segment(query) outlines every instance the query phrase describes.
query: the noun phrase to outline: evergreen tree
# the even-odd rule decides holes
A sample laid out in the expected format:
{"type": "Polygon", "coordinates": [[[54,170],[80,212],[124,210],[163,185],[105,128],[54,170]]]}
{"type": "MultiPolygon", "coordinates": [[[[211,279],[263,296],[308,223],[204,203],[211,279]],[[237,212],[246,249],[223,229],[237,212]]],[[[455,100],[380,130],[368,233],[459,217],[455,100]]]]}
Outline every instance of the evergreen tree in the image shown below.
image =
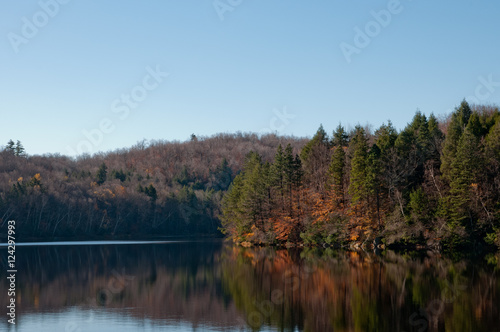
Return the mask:
{"type": "Polygon", "coordinates": [[[233,236],[238,237],[250,232],[252,226],[263,229],[269,211],[265,208],[269,199],[269,164],[263,165],[261,158],[256,152],[250,152],[246,157],[244,166],[242,172],[236,176],[233,182],[223,200],[222,207],[223,214],[222,218],[222,224],[226,232],[230,232],[233,236]]]}
{"type": "Polygon", "coordinates": [[[187,186],[191,182],[191,177],[186,166],[184,165],[181,170],[179,174],[174,178],[175,181],[183,186],[187,186]]]}
{"type": "Polygon", "coordinates": [[[428,159],[431,149],[431,136],[427,119],[425,115],[419,113],[419,124],[416,130],[417,143],[419,148],[419,152],[421,161],[423,162],[428,159]]]}
{"type": "Polygon", "coordinates": [[[118,170],[115,170],[113,169],[110,174],[111,179],[119,179],[121,183],[125,181],[127,177],[126,175],[122,169],[118,170]]]}
{"type": "Polygon", "coordinates": [[[335,147],[346,147],[348,142],[348,136],[343,126],[339,124],[333,134],[332,143],[331,145],[335,147]]]}
{"type": "Polygon", "coordinates": [[[296,188],[297,188],[301,187],[302,183],[303,174],[304,174],[302,167],[302,163],[300,158],[298,154],[295,154],[293,165],[294,172],[293,179],[294,184],[296,188]]]}
{"type": "Polygon", "coordinates": [[[343,146],[335,146],[328,172],[329,176],[329,179],[327,183],[327,190],[331,190],[334,197],[336,207],[344,207],[344,201],[345,197],[344,192],[345,161],[346,155],[343,146]]]}
{"type": "Polygon", "coordinates": [[[288,144],[284,152],[284,180],[287,185],[291,185],[293,184],[294,164],[294,158],[292,145],[288,144]]]}
{"type": "Polygon", "coordinates": [[[475,137],[480,138],[486,135],[487,134],[487,130],[483,125],[480,116],[477,112],[474,111],[471,115],[467,124],[468,127],[471,132],[475,137]]]}
{"type": "Polygon", "coordinates": [[[214,170],[216,171],[211,172],[211,178],[210,182],[209,187],[216,191],[224,191],[228,189],[231,183],[232,179],[232,170],[229,166],[229,164],[226,158],[223,158],[221,164],[214,170]]]}
{"type": "Polygon", "coordinates": [[[272,183],[276,190],[280,195],[284,195],[284,188],[285,186],[284,179],[285,161],[284,152],[282,147],[280,143],[274,157],[274,161],[272,165],[271,170],[272,183]]]}
{"type": "Polygon", "coordinates": [[[348,140],[348,136],[343,126],[339,125],[333,134],[332,144],[333,146],[333,152],[328,171],[328,179],[326,187],[327,191],[331,191],[331,195],[334,200],[335,207],[337,208],[344,207],[345,194],[344,181],[346,170],[346,156],[345,149],[347,146],[348,140]]]}
{"type": "Polygon", "coordinates": [[[432,140],[427,119],[424,115],[417,111],[413,119],[398,136],[394,144],[396,156],[392,161],[394,165],[393,181],[389,182],[389,186],[394,194],[394,198],[398,203],[401,214],[405,216],[406,205],[409,200],[409,194],[424,181],[426,162],[431,159],[432,144],[432,140]]]}
{"type": "Polygon", "coordinates": [[[302,185],[302,181],[304,173],[303,171],[302,164],[301,160],[298,154],[295,154],[293,165],[294,172],[293,173],[293,183],[297,191],[296,200],[297,198],[297,205],[300,210],[300,195],[299,191],[302,185]]]}
{"type": "Polygon", "coordinates": [[[499,116],[495,124],[491,129],[489,133],[486,138],[486,155],[488,159],[488,163],[496,166],[500,166],[500,118],[499,116]]]}
{"type": "Polygon", "coordinates": [[[242,208],[241,203],[243,196],[244,174],[240,172],[234,179],[224,197],[222,202],[221,231],[225,234],[231,235],[235,239],[245,233],[250,232],[251,222],[246,215],[246,211],[242,208]]]}
{"type": "Polygon", "coordinates": [[[444,135],[439,128],[439,124],[436,117],[432,114],[430,114],[428,122],[428,128],[430,136],[430,140],[429,155],[432,161],[437,164],[440,163],[440,155],[444,137],[444,135]]]}
{"type": "Polygon", "coordinates": [[[290,216],[292,215],[293,203],[293,197],[295,174],[296,176],[295,162],[293,154],[293,149],[289,143],[285,149],[284,156],[284,182],[288,198],[287,206],[288,206],[290,216]]]}
{"type": "Polygon", "coordinates": [[[425,224],[427,224],[431,217],[431,212],[429,208],[429,201],[428,197],[424,192],[421,187],[416,188],[418,189],[412,191],[409,196],[409,201],[408,206],[411,213],[411,222],[419,222],[425,224]]]}
{"type": "Polygon", "coordinates": [[[349,193],[351,197],[351,203],[357,212],[365,212],[367,191],[367,172],[368,150],[368,144],[365,131],[362,127],[358,126],[355,129],[355,134],[350,143],[350,148],[353,152],[351,163],[350,181],[349,188],[349,193]]]}
{"type": "Polygon", "coordinates": [[[262,161],[260,156],[256,152],[251,152],[247,158],[247,162],[245,164],[245,168],[242,199],[240,203],[244,210],[247,216],[251,218],[252,223],[258,227],[263,227],[265,214],[264,207],[267,200],[267,193],[268,195],[267,187],[268,183],[267,182],[268,174],[263,173],[262,161]]]}
{"type": "Polygon", "coordinates": [[[455,158],[459,140],[472,114],[472,110],[467,102],[464,99],[461,104],[452,115],[450,123],[448,125],[446,137],[443,144],[443,150],[441,160],[442,161],[441,170],[444,178],[449,181],[452,181],[451,173],[451,169],[455,158]]]}
{"type": "Polygon", "coordinates": [[[304,147],[301,152],[300,156],[303,162],[307,163],[312,156],[313,155],[315,146],[321,145],[329,147],[329,141],[328,136],[326,132],[321,124],[317,131],[311,140],[304,147]]]}
{"type": "Polygon", "coordinates": [[[396,129],[393,126],[391,121],[388,121],[388,125],[382,124],[380,128],[375,131],[375,142],[381,151],[381,155],[388,155],[390,150],[394,147],[395,142],[398,136],[396,129]]]}
{"type": "Polygon", "coordinates": [[[324,188],[326,181],[328,166],[330,162],[330,142],[327,134],[321,125],[312,139],[305,145],[300,154],[304,169],[307,182],[311,183],[313,188],[320,193],[324,188]]]}
{"type": "Polygon", "coordinates": [[[495,125],[491,129],[485,140],[485,162],[487,174],[487,183],[482,185],[485,189],[484,196],[486,196],[485,202],[487,213],[487,218],[491,225],[491,229],[487,230],[491,237],[495,238],[498,245],[500,248],[500,116],[497,117],[495,125]]]}
{"type": "Polygon", "coordinates": [[[158,197],[157,195],[157,191],[155,187],[151,184],[148,187],[144,188],[144,193],[151,198],[151,201],[154,202],[156,201],[158,197]]]}
{"type": "Polygon", "coordinates": [[[105,163],[103,162],[100,166],[97,172],[96,177],[96,183],[99,185],[101,185],[106,181],[107,177],[107,167],[105,163]]]}
{"type": "Polygon", "coordinates": [[[25,150],[22,144],[19,140],[17,140],[15,148],[15,155],[19,157],[21,157],[25,156],[25,150]]]}
{"type": "Polygon", "coordinates": [[[366,174],[366,188],[368,199],[368,204],[371,211],[371,215],[372,219],[376,219],[379,226],[381,222],[381,201],[380,197],[381,193],[381,175],[382,171],[380,158],[381,152],[380,148],[375,144],[370,148],[368,155],[366,174]]]}
{"type": "Polygon", "coordinates": [[[15,154],[15,144],[13,140],[11,139],[10,139],[7,144],[6,147],[6,151],[11,152],[9,153],[15,154]]]}
{"type": "Polygon", "coordinates": [[[283,213],[285,209],[285,180],[284,176],[285,168],[285,160],[283,148],[280,143],[277,149],[274,159],[273,163],[270,170],[270,176],[271,184],[275,192],[279,198],[279,204],[283,213]]]}
{"type": "Polygon", "coordinates": [[[473,222],[471,204],[471,189],[477,185],[477,174],[478,170],[482,169],[480,146],[478,139],[473,132],[473,126],[471,122],[466,128],[459,140],[456,153],[456,157],[452,163],[450,172],[451,178],[450,184],[451,204],[451,208],[450,213],[452,225],[457,225],[468,218],[471,226],[473,222]]]}

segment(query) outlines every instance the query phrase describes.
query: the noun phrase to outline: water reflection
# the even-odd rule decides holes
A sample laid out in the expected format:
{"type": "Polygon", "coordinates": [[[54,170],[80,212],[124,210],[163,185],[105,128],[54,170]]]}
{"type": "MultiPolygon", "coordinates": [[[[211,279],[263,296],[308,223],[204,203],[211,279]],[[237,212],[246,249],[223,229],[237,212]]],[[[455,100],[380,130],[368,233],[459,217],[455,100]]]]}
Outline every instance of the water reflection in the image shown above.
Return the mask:
{"type": "MultiPolygon", "coordinates": [[[[421,257],[403,256],[389,252],[382,255],[324,250],[277,250],[273,248],[238,248],[224,245],[219,241],[152,244],[116,245],[17,247],[17,331],[246,331],[250,330],[271,331],[500,331],[500,282],[497,276],[497,256],[489,259],[495,265],[487,265],[484,261],[454,261],[430,254],[421,257]]],[[[3,277],[0,283],[0,294],[7,294],[8,283],[3,277]]],[[[6,271],[6,255],[1,256],[1,269],[6,271]]],[[[5,320],[1,320],[0,330],[9,328],[5,320]]],[[[7,297],[1,296],[1,304],[5,309],[7,297]]]]}
{"type": "MultiPolygon", "coordinates": [[[[60,320],[65,318],[68,308],[78,308],[83,315],[78,319],[68,319],[64,330],[57,327],[51,331],[75,331],[79,328],[83,331],[103,331],[98,319],[94,320],[86,316],[102,314],[114,317],[119,314],[120,319],[108,319],[108,325],[124,321],[124,317],[130,317],[139,322],[149,321],[155,326],[176,326],[181,323],[189,325],[189,331],[204,331],[209,326],[222,330],[232,331],[245,325],[244,321],[232,303],[230,295],[223,293],[220,264],[221,241],[202,242],[141,245],[55,246],[31,247],[18,247],[16,252],[17,262],[17,331],[34,331],[23,327],[32,323],[34,316],[49,321],[57,313],[60,320]]],[[[3,277],[0,286],[0,294],[7,294],[8,285],[3,277]]],[[[5,307],[8,299],[2,295],[0,304],[5,307]]],[[[6,260],[2,257],[2,269],[6,271],[6,260]]],[[[2,319],[3,328],[8,324],[2,319]]]]}
{"type": "Polygon", "coordinates": [[[464,261],[456,262],[433,255],[417,258],[390,253],[380,256],[350,252],[345,253],[310,250],[275,250],[268,248],[245,249],[226,248],[223,255],[223,284],[231,295],[238,309],[245,314],[248,324],[256,330],[263,326],[274,326],[283,331],[303,330],[308,331],[500,331],[500,285],[495,268],[464,261]]]}

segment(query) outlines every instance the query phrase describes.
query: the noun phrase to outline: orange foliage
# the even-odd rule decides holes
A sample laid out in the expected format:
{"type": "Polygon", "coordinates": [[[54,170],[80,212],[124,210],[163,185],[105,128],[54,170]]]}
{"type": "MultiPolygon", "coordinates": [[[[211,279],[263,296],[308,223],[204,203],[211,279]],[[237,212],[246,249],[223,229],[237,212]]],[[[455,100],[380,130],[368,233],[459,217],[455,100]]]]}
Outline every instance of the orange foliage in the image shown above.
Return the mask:
{"type": "Polygon", "coordinates": [[[276,235],[276,239],[280,241],[284,241],[288,240],[289,237],[296,225],[297,220],[295,218],[291,218],[287,216],[285,216],[274,221],[272,224],[274,227],[274,231],[276,235]]]}

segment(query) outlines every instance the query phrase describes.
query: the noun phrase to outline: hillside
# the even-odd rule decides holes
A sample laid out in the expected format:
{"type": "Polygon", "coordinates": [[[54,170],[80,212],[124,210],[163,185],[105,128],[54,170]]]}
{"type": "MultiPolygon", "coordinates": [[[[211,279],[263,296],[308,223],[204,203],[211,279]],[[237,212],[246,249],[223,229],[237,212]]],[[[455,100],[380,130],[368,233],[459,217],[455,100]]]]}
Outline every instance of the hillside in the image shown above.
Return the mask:
{"type": "Polygon", "coordinates": [[[322,125],[311,139],[250,134],[220,134],[209,137],[193,137],[187,142],[141,142],[130,148],[92,156],[84,155],[75,159],[58,155],[32,156],[26,154],[21,142],[9,141],[0,154],[0,223],[15,219],[17,239],[40,239],[69,238],[73,239],[158,237],[163,236],[222,236],[221,231],[236,242],[246,244],[276,244],[335,245],[359,247],[393,245],[435,247],[500,247],[500,112],[496,106],[470,105],[464,100],[451,115],[440,120],[417,112],[405,128],[398,132],[389,121],[375,130],[358,126],[348,131],[339,124],[330,136],[322,125]]]}
{"type": "Polygon", "coordinates": [[[293,146],[279,146],[272,162],[257,153],[249,154],[242,171],[234,180],[223,202],[222,230],[235,241],[247,245],[255,243],[351,246],[355,248],[369,248],[395,245],[407,247],[463,248],[483,249],[487,247],[500,247],[500,113],[497,107],[473,105],[463,101],[449,117],[440,121],[432,114],[428,117],[418,111],[403,130],[398,132],[389,121],[374,131],[358,126],[348,132],[340,124],[330,136],[321,126],[313,137],[297,155],[293,146]]]}
{"type": "Polygon", "coordinates": [[[2,225],[8,220],[16,220],[16,239],[51,239],[55,237],[74,238],[158,236],[218,234],[220,204],[223,194],[228,188],[233,178],[241,170],[246,154],[254,150],[271,161],[277,145],[290,143],[299,149],[306,143],[305,139],[268,135],[260,137],[254,134],[237,133],[198,138],[194,136],[187,142],[156,141],[148,143],[142,142],[130,148],[103,154],[82,156],[75,159],[59,155],[30,156],[25,153],[22,143],[9,142],[0,154],[0,221],[2,225]]]}

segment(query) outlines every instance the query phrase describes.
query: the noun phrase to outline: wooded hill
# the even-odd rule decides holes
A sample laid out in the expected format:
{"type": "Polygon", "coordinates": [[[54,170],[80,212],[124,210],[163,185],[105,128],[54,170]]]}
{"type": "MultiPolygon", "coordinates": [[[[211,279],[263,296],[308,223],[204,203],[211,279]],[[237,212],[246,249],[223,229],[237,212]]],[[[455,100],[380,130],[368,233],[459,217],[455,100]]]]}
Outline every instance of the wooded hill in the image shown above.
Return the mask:
{"type": "Polygon", "coordinates": [[[108,153],[73,158],[57,155],[29,156],[20,142],[9,141],[0,153],[0,225],[15,219],[17,239],[52,239],[56,237],[88,239],[100,237],[144,237],[186,235],[220,235],[220,230],[238,243],[283,244],[287,243],[352,245],[391,244],[441,246],[500,246],[500,111],[495,106],[471,106],[464,100],[447,119],[442,120],[417,112],[410,123],[399,133],[389,122],[374,131],[360,126],[348,131],[340,125],[329,136],[322,125],[312,139],[249,134],[224,134],[199,138],[193,135],[190,141],[182,142],[155,141],[108,153]]]}
{"type": "Polygon", "coordinates": [[[256,151],[265,159],[272,160],[276,147],[280,144],[293,144],[299,150],[308,140],[274,135],[258,136],[254,134],[221,134],[210,137],[197,137],[193,135],[190,141],[182,142],[155,141],[148,143],[142,142],[130,148],[92,156],[81,156],[75,159],[59,155],[29,156],[20,142],[9,141],[0,153],[0,222],[2,226],[9,220],[16,220],[16,239],[51,239],[55,237],[89,239],[100,237],[145,237],[183,235],[221,235],[218,230],[220,226],[219,215],[221,199],[234,177],[241,169],[246,155],[250,151],[256,151]]]}
{"type": "Polygon", "coordinates": [[[500,114],[497,107],[485,106],[471,106],[465,101],[441,124],[432,114],[428,117],[418,111],[403,131],[399,132],[388,122],[372,133],[359,126],[348,132],[339,125],[330,137],[322,127],[297,155],[292,145],[279,145],[272,163],[255,151],[247,156],[242,172],[236,177],[223,202],[223,231],[239,243],[291,243],[352,245],[356,247],[391,244],[457,247],[500,246],[500,114]]]}

